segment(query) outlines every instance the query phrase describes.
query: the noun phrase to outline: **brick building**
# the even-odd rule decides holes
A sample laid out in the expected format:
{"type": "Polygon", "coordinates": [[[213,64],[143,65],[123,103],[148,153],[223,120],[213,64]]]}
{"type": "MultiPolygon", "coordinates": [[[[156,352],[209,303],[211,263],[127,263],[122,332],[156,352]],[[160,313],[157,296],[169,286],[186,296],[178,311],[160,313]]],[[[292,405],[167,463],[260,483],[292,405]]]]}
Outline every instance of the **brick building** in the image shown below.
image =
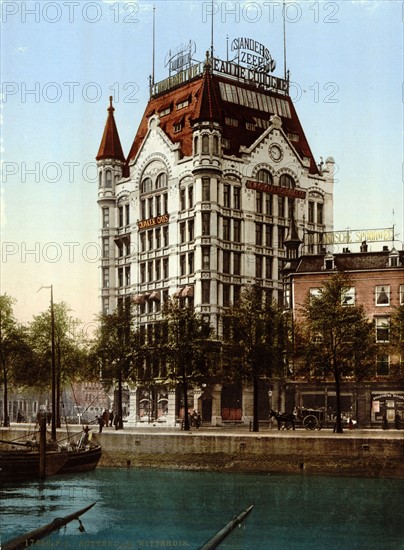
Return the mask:
{"type": "MultiPolygon", "coordinates": [[[[371,252],[364,241],[359,252],[351,252],[347,249],[337,254],[326,253],[302,256],[287,265],[287,283],[294,320],[299,318],[299,309],[303,304],[307,295],[315,294],[335,272],[342,272],[348,276],[352,285],[343,298],[345,305],[362,305],[370,321],[374,323],[375,340],[380,348],[376,358],[375,375],[361,383],[356,385],[347,381],[343,384],[342,405],[345,416],[356,418],[361,425],[368,425],[381,422],[382,415],[386,414],[388,421],[392,422],[397,411],[404,419],[404,391],[403,387],[404,369],[404,358],[395,350],[390,348],[390,321],[396,307],[404,305],[404,251],[398,251],[393,247],[384,246],[382,251],[371,252]]],[[[302,407],[323,407],[327,410],[335,409],[335,393],[332,382],[321,387],[304,382],[288,384],[289,400],[302,407]]]]}

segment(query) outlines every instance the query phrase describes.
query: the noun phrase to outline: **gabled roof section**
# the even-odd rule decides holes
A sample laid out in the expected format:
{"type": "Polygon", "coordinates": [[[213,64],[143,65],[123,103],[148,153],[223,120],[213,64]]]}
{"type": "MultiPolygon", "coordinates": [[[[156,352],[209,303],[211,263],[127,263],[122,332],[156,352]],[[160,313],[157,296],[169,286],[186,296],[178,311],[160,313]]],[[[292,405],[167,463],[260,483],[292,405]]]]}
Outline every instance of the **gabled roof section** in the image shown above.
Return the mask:
{"type": "Polygon", "coordinates": [[[118,132],[113,114],[115,110],[112,104],[112,96],[110,96],[110,105],[108,109],[108,115],[103,135],[97,156],[96,155],[96,160],[111,159],[119,160],[125,163],[125,158],[123,152],[118,132]]]}
{"type": "Polygon", "coordinates": [[[227,139],[224,154],[241,158],[240,147],[249,148],[265,131],[271,124],[270,120],[273,115],[278,115],[282,121],[282,129],[302,161],[305,158],[309,160],[309,171],[313,174],[320,173],[290,97],[273,90],[267,90],[250,83],[228,77],[221,73],[213,72],[208,60],[203,73],[167,91],[151,97],[146,108],[128,156],[128,163],[135,158],[148,131],[148,118],[155,113],[160,115],[160,127],[173,143],[179,143],[182,157],[192,155],[192,124],[197,121],[213,121],[221,124],[223,137],[227,139]]]}

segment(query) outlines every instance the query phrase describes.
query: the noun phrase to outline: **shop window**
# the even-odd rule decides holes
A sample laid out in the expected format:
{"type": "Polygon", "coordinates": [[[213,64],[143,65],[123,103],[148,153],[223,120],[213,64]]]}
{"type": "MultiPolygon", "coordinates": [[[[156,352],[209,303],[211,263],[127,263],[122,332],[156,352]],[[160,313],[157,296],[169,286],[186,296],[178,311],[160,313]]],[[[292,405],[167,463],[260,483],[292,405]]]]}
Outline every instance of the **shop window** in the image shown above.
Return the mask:
{"type": "Polygon", "coordinates": [[[386,306],[390,305],[390,287],[386,285],[379,285],[381,286],[376,286],[375,291],[375,302],[377,306],[386,306]]]}

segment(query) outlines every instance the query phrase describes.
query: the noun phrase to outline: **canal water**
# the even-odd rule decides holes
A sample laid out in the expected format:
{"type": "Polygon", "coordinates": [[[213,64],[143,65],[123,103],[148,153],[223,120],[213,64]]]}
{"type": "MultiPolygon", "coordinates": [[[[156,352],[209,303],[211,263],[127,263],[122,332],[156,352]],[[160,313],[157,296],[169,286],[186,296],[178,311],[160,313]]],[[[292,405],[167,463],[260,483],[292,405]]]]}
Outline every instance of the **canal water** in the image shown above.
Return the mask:
{"type": "Polygon", "coordinates": [[[382,550],[404,550],[404,480],[270,474],[262,475],[120,469],[98,469],[93,472],[79,476],[60,476],[45,481],[11,485],[5,484],[1,490],[1,543],[95,502],[95,506],[81,518],[86,532],[81,532],[77,521],[35,544],[34,549],[87,549],[128,550],[158,548],[182,548],[196,550],[235,516],[252,504],[254,509],[241,527],[236,528],[219,548],[223,550],[382,550]]]}

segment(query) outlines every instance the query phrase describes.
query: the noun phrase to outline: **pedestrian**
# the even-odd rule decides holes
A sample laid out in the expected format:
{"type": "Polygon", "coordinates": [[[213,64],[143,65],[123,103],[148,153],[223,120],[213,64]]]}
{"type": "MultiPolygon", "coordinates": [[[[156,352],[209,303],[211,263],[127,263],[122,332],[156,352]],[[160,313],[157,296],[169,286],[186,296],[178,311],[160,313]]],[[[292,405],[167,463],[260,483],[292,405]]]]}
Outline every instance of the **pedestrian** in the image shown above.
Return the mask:
{"type": "Polygon", "coordinates": [[[90,428],[87,426],[83,428],[82,445],[84,446],[88,445],[89,441],[89,436],[90,428]]]}
{"type": "Polygon", "coordinates": [[[111,427],[113,426],[114,414],[112,410],[111,410],[109,414],[110,426],[111,427]]]}
{"type": "Polygon", "coordinates": [[[97,415],[96,419],[99,426],[99,433],[102,433],[102,430],[104,426],[104,421],[102,417],[100,416],[99,418],[97,415]]]}
{"type": "Polygon", "coordinates": [[[117,413],[114,418],[114,420],[115,430],[119,430],[120,428],[120,417],[117,413]]]}
{"type": "Polygon", "coordinates": [[[102,418],[106,427],[108,427],[109,423],[109,413],[107,409],[105,409],[103,413],[102,418]]]}
{"type": "Polygon", "coordinates": [[[382,429],[385,430],[389,429],[388,423],[386,415],[387,414],[383,414],[382,421],[382,429]]]}
{"type": "Polygon", "coordinates": [[[353,423],[352,418],[349,418],[348,427],[348,429],[352,429],[354,428],[354,424],[353,423]]]}
{"type": "Polygon", "coordinates": [[[396,412],[394,420],[394,425],[395,429],[400,430],[401,426],[401,418],[399,413],[397,412],[396,412]]]}

